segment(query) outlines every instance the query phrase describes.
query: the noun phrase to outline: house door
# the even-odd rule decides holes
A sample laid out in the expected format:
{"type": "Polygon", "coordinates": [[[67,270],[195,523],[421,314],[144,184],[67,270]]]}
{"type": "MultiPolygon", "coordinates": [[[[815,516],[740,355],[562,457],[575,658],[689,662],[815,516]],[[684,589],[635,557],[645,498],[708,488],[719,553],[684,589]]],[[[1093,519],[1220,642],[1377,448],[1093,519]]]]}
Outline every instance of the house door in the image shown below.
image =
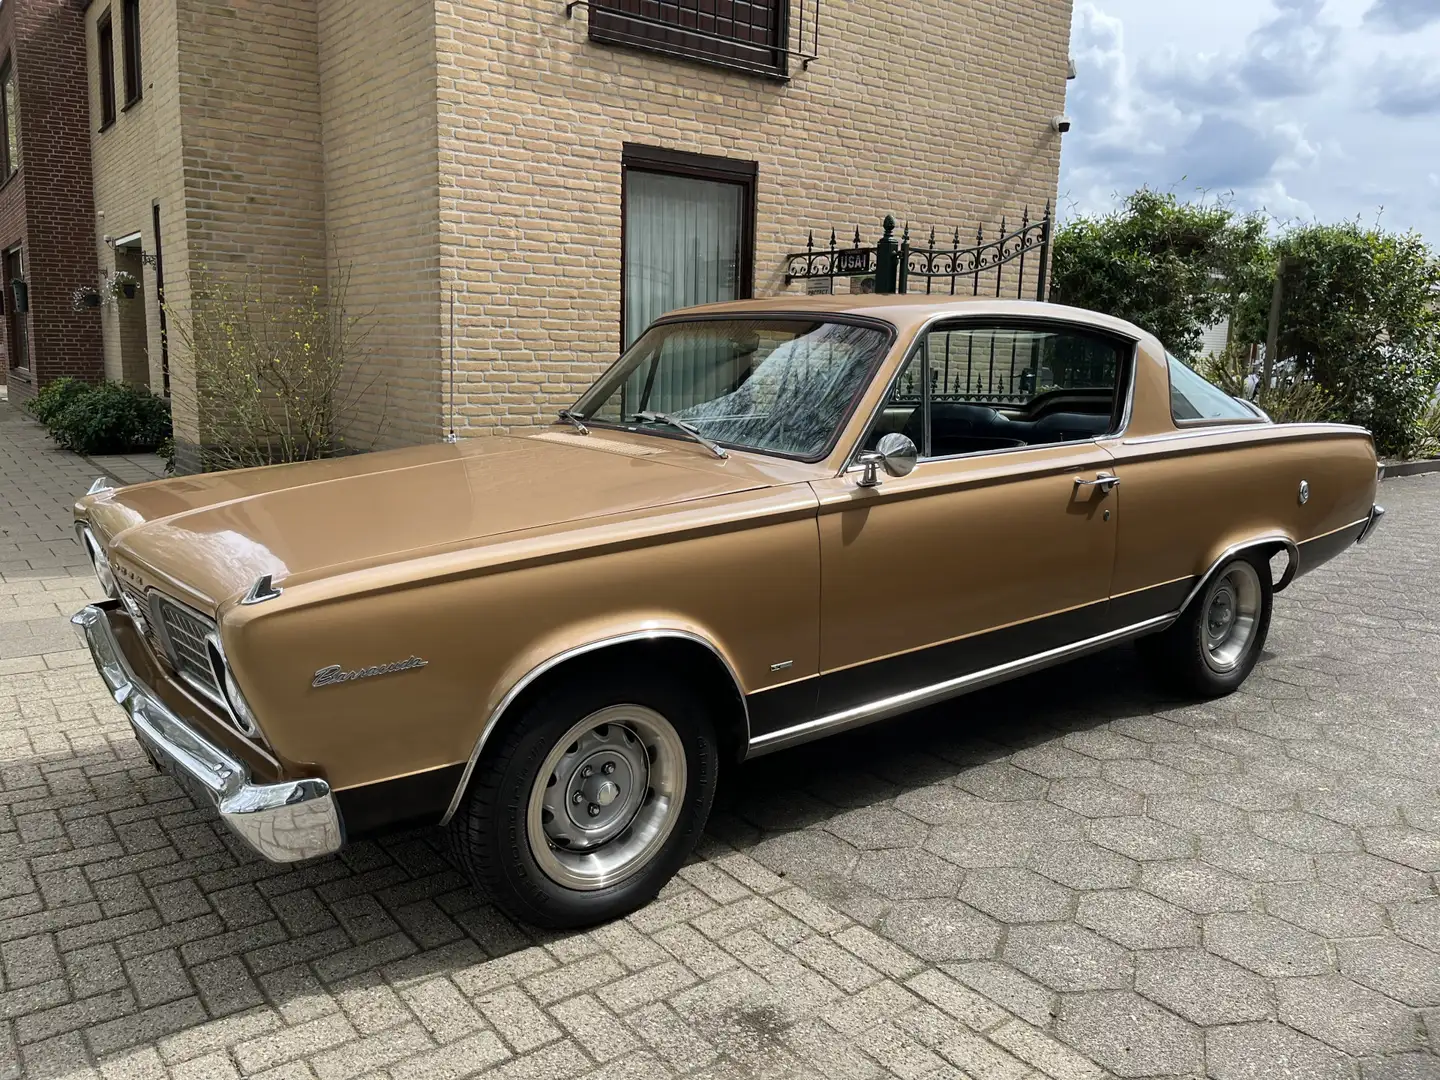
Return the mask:
{"type": "Polygon", "coordinates": [[[653,320],[677,308],[751,297],[752,284],[755,163],[626,144],[622,161],[622,347],[629,347],[653,320]]]}

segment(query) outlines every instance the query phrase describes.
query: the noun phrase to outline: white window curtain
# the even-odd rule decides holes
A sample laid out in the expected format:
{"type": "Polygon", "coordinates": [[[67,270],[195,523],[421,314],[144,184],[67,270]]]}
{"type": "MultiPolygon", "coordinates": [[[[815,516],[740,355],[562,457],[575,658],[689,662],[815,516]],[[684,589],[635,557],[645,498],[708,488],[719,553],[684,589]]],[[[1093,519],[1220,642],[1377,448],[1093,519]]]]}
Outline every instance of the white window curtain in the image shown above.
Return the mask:
{"type": "MultiPolygon", "coordinates": [[[[633,169],[627,175],[625,191],[624,330],[626,347],[633,343],[654,319],[679,308],[739,298],[743,193],[741,185],[633,169]]],[[[694,402],[701,374],[715,375],[714,357],[699,355],[663,364],[647,385],[645,368],[636,372],[634,387],[627,387],[627,407],[666,411],[694,402]]]]}
{"type": "Polygon", "coordinates": [[[653,320],[674,309],[698,304],[737,299],[739,286],[741,221],[743,189],[740,185],[631,169],[626,178],[625,218],[625,346],[632,344],[653,320]]]}

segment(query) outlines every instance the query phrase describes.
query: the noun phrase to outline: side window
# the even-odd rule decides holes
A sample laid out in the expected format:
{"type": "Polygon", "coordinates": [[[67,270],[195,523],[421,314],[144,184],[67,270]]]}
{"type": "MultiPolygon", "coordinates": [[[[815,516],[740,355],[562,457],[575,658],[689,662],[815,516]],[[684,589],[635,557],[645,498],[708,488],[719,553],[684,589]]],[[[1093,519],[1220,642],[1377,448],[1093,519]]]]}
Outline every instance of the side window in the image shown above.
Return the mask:
{"type": "Polygon", "coordinates": [[[1177,421],[1218,421],[1256,422],[1262,419],[1239,401],[1207,381],[1178,359],[1167,353],[1169,375],[1172,418],[1177,421]]]}
{"type": "Polygon", "coordinates": [[[1133,344],[1078,327],[1032,327],[965,324],[940,327],[930,332],[897,380],[866,443],[872,446],[887,431],[899,431],[912,438],[924,457],[934,458],[1094,438],[1112,431],[1120,411],[1121,382],[1133,344]]]}

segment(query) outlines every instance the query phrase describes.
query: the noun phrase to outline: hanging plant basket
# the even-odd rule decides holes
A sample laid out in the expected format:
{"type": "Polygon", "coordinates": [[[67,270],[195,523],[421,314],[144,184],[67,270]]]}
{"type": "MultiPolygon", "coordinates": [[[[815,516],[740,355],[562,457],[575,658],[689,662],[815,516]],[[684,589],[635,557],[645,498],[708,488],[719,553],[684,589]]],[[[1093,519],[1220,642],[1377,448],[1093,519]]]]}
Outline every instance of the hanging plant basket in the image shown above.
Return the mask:
{"type": "Polygon", "coordinates": [[[73,290],[71,296],[72,310],[79,311],[99,308],[102,304],[104,299],[98,290],[90,286],[80,286],[73,290]]]}
{"type": "Polygon", "coordinates": [[[131,299],[135,297],[140,283],[134,276],[122,270],[114,273],[109,279],[106,286],[108,293],[112,299],[126,298],[131,299]]]}

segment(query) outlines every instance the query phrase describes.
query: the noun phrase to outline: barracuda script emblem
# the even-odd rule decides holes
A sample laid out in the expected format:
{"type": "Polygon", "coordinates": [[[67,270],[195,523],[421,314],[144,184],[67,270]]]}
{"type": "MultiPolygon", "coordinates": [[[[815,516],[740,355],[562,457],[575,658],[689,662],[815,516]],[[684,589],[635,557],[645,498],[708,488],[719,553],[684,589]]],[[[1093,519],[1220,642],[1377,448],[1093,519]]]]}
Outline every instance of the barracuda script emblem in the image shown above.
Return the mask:
{"type": "Polygon", "coordinates": [[[406,660],[346,671],[339,665],[330,665],[317,671],[312,681],[312,686],[317,688],[340,684],[361,679],[422,668],[428,665],[428,661],[412,655],[406,660]]]}

